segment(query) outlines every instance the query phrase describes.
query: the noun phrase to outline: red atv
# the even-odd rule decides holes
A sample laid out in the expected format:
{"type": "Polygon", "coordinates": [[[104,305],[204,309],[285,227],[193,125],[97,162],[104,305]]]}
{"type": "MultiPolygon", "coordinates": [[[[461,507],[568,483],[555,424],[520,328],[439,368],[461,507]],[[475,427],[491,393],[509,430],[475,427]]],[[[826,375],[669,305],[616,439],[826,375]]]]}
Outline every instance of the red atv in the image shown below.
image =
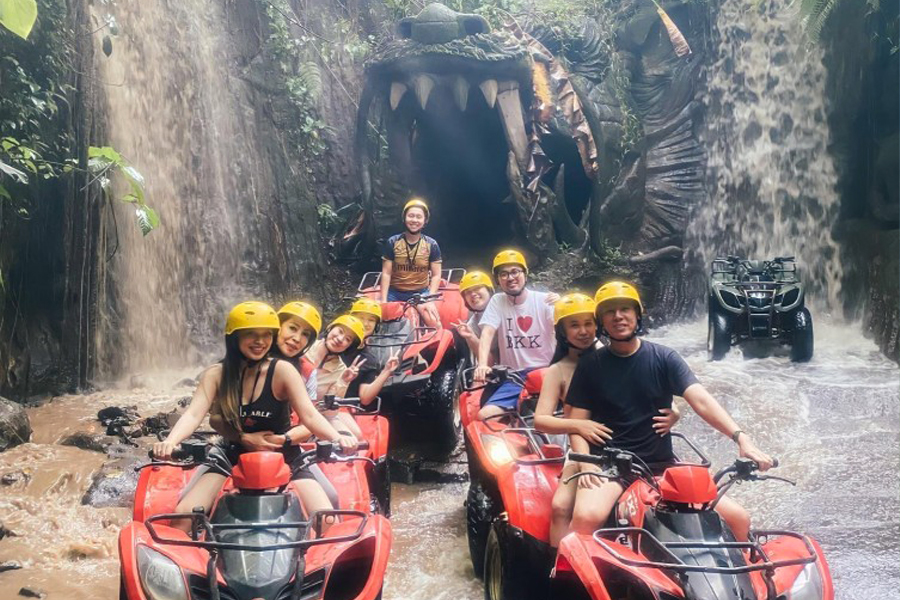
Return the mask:
{"type": "MultiPolygon", "coordinates": [[[[387,414],[411,417],[424,427],[416,426],[444,451],[453,450],[458,440],[460,426],[458,396],[459,392],[459,377],[462,355],[458,350],[451,327],[453,323],[467,318],[467,311],[458,290],[458,281],[466,271],[462,269],[444,270],[439,294],[416,295],[405,302],[391,302],[382,304],[383,317],[376,332],[367,339],[365,348],[378,359],[379,364],[384,364],[392,353],[400,351],[400,365],[394,375],[388,379],[381,391],[382,404],[387,414]],[[441,328],[422,327],[417,306],[427,302],[436,302],[441,318],[441,328]]],[[[380,272],[370,272],[363,277],[358,288],[359,294],[378,300],[380,296],[380,272]]]]}
{"type": "Polygon", "coordinates": [[[203,511],[175,514],[171,512],[205,452],[205,443],[185,442],[176,457],[180,462],[152,462],[142,467],[135,498],[133,520],[123,528],[118,539],[121,568],[120,600],[254,600],[258,599],[289,600],[324,598],[331,600],[373,600],[380,597],[391,541],[390,522],[383,516],[370,513],[368,488],[363,471],[371,459],[356,455],[342,456],[335,454],[330,442],[319,442],[300,456],[306,466],[319,464],[339,493],[341,508],[306,514],[291,481],[291,472],[280,453],[256,452],[242,454],[208,516],[203,511]],[[169,525],[170,519],[191,519],[191,535],[169,525]]]}
{"type": "MultiPolygon", "coordinates": [[[[390,517],[391,484],[387,454],[389,441],[389,420],[380,414],[381,406],[380,396],[369,406],[363,405],[359,398],[339,398],[333,395],[327,395],[316,403],[317,409],[329,411],[336,410],[352,415],[362,432],[362,438],[366,443],[361,449],[364,456],[372,461],[372,468],[366,471],[369,489],[372,494],[372,512],[379,512],[390,517]]],[[[299,416],[292,412],[291,419],[292,426],[299,425],[299,416]]],[[[319,466],[324,471],[329,470],[328,464],[319,466]]]]}
{"type": "Polygon", "coordinates": [[[726,524],[713,509],[733,484],[747,481],[790,480],[758,473],[756,462],[742,457],[712,477],[708,460],[688,441],[701,463],[681,463],[668,467],[659,478],[634,454],[607,447],[599,456],[571,455],[571,459],[599,465],[608,477],[621,481],[627,488],[618,502],[613,526],[597,530],[592,536],[571,533],[561,542],[552,580],[553,598],[608,600],[623,597],[645,600],[668,598],[731,600],[834,600],[830,569],[817,542],[808,536],[785,530],[753,530],[750,542],[737,542],[726,524]]]}
{"type": "MultiPolygon", "coordinates": [[[[532,494],[535,489],[503,489],[501,482],[507,481],[509,471],[522,461],[538,460],[559,472],[563,465],[565,439],[553,440],[532,430],[534,405],[540,392],[544,369],[533,370],[524,379],[506,366],[494,366],[484,385],[475,385],[470,381],[473,368],[464,371],[465,390],[460,398],[461,413],[470,480],[466,503],[468,545],[473,568],[477,576],[482,577],[485,564],[485,551],[493,522],[502,514],[510,515],[508,502],[517,502],[521,493],[532,494]],[[485,392],[508,381],[523,385],[517,410],[511,411],[482,420],[477,418],[485,392]],[[549,447],[551,441],[560,442],[563,446],[549,447]]],[[[549,519],[546,531],[541,540],[549,539],[549,519]]],[[[542,562],[550,564],[549,554],[542,562]]],[[[547,507],[549,516],[549,497],[547,507]]]]}

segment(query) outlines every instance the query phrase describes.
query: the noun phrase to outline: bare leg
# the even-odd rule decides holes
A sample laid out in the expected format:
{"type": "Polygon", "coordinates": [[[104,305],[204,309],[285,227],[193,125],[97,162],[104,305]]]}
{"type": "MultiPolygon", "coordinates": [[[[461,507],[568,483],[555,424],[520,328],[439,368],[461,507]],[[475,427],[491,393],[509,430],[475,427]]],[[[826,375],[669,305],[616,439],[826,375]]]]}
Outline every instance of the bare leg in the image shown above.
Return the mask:
{"type": "MultiPolygon", "coordinates": [[[[324,490],[318,482],[313,479],[301,479],[293,482],[305,511],[308,517],[314,512],[320,510],[330,510],[333,508],[331,502],[324,490]]],[[[326,519],[323,524],[323,530],[327,530],[327,527],[334,522],[333,519],[326,519]]]]}
{"type": "Polygon", "coordinates": [[[737,541],[742,542],[748,541],[751,521],[749,513],[737,502],[727,497],[723,497],[718,503],[715,508],[716,512],[722,517],[733,533],[737,541]]]}
{"type": "Polygon", "coordinates": [[[577,533],[590,535],[606,522],[624,488],[618,482],[605,480],[603,484],[598,487],[584,488],[577,489],[571,529],[577,533]]]}
{"type": "Polygon", "coordinates": [[[340,429],[348,430],[357,440],[361,439],[363,434],[354,417],[350,414],[343,412],[338,412],[335,426],[341,425],[340,429]]]}
{"type": "MultiPolygon", "coordinates": [[[[204,512],[208,513],[217,495],[225,482],[226,477],[218,473],[209,472],[204,474],[176,506],[175,512],[182,513],[191,513],[195,507],[203,507],[204,512]]],[[[190,532],[190,520],[186,519],[172,520],[172,526],[188,533],[190,532]]]]}
{"type": "Polygon", "coordinates": [[[481,408],[478,414],[478,419],[483,420],[492,416],[498,415],[507,412],[504,409],[497,405],[487,404],[481,408]]]}
{"type": "Polygon", "coordinates": [[[550,547],[558,548],[560,540],[568,534],[573,514],[577,484],[577,479],[565,484],[565,479],[578,472],[578,466],[573,462],[569,461],[564,465],[561,475],[559,484],[552,500],[552,509],[550,531],[550,547]]]}

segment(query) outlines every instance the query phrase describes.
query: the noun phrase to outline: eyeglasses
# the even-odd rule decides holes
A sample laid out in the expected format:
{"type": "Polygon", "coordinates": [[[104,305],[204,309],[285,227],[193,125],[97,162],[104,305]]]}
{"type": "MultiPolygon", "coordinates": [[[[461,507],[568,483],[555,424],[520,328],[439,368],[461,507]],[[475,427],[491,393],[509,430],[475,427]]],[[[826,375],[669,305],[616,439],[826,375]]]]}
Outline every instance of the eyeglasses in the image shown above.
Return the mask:
{"type": "Polygon", "coordinates": [[[511,278],[516,278],[524,274],[524,271],[520,269],[512,269],[510,270],[500,271],[497,275],[499,279],[503,280],[511,278]]]}

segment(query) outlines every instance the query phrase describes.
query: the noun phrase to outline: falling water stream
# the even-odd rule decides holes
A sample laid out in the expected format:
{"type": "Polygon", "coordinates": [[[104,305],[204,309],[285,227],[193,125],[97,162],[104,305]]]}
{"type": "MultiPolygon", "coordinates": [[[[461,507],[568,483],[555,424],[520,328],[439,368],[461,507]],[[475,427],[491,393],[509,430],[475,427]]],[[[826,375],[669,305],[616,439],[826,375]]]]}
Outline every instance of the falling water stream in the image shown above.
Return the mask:
{"type": "MultiPolygon", "coordinates": [[[[753,513],[757,526],[790,528],[811,534],[821,542],[830,561],[839,600],[895,598],[900,579],[896,566],[900,534],[897,476],[900,471],[900,370],[852,325],[817,320],[816,355],[809,364],[792,364],[787,356],[745,359],[737,348],[718,364],[706,360],[704,321],[670,326],[653,332],[650,338],[681,351],[701,380],[762,447],[782,460],[777,474],[796,480],[796,487],[771,482],[744,485],[734,493],[753,513]]],[[[190,388],[165,386],[160,389],[115,390],[62,398],[29,411],[36,429],[32,443],[0,454],[0,478],[23,470],[27,479],[0,486],[0,523],[17,535],[0,540],[0,562],[19,561],[23,569],[0,573],[1,589],[17,590],[25,584],[46,591],[53,600],[111,599],[116,596],[118,569],[115,535],[130,513],[122,508],[97,508],[81,505],[81,498],[104,459],[100,454],[56,444],[62,436],[76,430],[97,431],[96,411],[108,405],[137,405],[145,416],[170,409],[190,388]]],[[[483,591],[469,564],[465,535],[464,484],[395,485],[393,525],[394,540],[385,587],[386,600],[477,600],[483,591]]],[[[716,468],[733,459],[734,444],[708,428],[688,408],[679,428],[705,447],[716,468]]]]}

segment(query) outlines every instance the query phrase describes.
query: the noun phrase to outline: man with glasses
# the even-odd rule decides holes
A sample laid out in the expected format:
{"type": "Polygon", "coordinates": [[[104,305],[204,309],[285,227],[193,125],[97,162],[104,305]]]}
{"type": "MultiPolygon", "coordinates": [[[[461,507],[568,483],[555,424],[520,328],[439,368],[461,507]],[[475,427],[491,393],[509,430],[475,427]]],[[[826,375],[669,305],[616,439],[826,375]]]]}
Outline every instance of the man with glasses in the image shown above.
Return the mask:
{"type": "MultiPolygon", "coordinates": [[[[557,294],[533,291],[526,288],[527,276],[527,264],[521,252],[514,250],[502,250],[493,260],[493,273],[502,293],[492,296],[480,320],[481,332],[478,348],[477,365],[474,375],[476,382],[483,382],[491,370],[488,364],[492,343],[496,335],[498,339],[500,363],[523,375],[536,368],[546,367],[551,361],[556,345],[553,321],[553,302],[559,298],[557,294]]],[[[521,386],[507,381],[492,392],[479,413],[479,418],[483,419],[516,408],[521,386]]],[[[486,387],[485,394],[490,393],[486,387]]]]}

